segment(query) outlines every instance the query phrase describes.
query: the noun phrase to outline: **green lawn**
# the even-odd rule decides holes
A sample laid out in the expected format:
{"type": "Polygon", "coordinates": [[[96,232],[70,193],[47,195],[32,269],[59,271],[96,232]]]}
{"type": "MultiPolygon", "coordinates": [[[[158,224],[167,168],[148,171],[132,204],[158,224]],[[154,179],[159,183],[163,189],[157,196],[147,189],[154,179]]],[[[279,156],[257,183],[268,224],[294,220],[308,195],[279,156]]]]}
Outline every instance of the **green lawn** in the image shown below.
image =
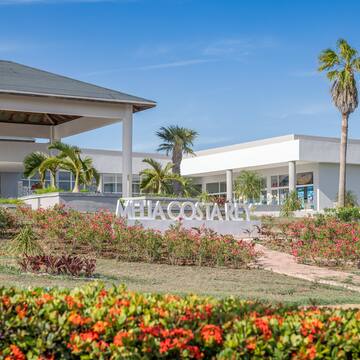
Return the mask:
{"type": "MultiPolygon", "coordinates": [[[[314,283],[258,269],[246,270],[236,270],[221,268],[214,268],[179,266],[139,263],[126,263],[113,260],[99,260],[96,272],[96,279],[109,284],[126,284],[129,289],[145,292],[176,293],[180,294],[191,293],[220,297],[233,295],[245,299],[254,299],[303,305],[314,304],[360,304],[360,293],[355,292],[344,289],[314,283]]],[[[5,286],[32,287],[40,286],[49,287],[55,286],[66,287],[74,287],[93,280],[60,276],[21,274],[17,268],[14,260],[3,256],[0,260],[0,284],[5,286]]]]}

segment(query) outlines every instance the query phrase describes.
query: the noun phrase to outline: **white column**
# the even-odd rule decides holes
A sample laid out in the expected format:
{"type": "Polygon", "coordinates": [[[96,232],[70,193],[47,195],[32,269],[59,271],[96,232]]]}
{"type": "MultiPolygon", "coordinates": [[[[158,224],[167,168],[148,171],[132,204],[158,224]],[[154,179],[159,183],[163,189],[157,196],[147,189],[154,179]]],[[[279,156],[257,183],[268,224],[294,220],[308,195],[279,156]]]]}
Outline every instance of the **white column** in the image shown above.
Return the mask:
{"type": "Polygon", "coordinates": [[[124,119],[123,118],[122,124],[123,128],[122,137],[122,197],[132,197],[132,144],[133,128],[132,109],[124,119]]]}
{"type": "Polygon", "coordinates": [[[233,172],[230,168],[229,170],[226,170],[226,200],[230,202],[233,200],[233,172]]]}
{"type": "Polygon", "coordinates": [[[103,174],[99,174],[99,181],[97,189],[98,192],[101,193],[103,192],[103,174]]]}
{"type": "Polygon", "coordinates": [[[291,161],[288,163],[289,171],[289,192],[295,191],[296,189],[296,181],[297,183],[296,174],[296,163],[295,161],[291,161]]]}

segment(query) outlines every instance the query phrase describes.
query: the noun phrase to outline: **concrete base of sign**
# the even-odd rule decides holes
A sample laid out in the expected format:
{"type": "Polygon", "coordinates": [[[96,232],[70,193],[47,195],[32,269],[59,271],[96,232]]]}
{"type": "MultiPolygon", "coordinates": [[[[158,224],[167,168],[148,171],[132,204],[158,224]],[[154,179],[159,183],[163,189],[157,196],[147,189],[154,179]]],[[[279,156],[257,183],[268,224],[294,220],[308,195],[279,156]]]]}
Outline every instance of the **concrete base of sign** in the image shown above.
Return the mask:
{"type": "MultiPolygon", "coordinates": [[[[256,237],[258,234],[258,228],[262,223],[259,221],[233,221],[201,220],[185,220],[181,222],[185,228],[197,228],[204,227],[215,231],[220,234],[226,235],[228,234],[236,236],[247,237],[256,237]]],[[[129,225],[141,224],[145,228],[149,228],[161,231],[165,231],[172,225],[176,224],[176,221],[172,220],[164,220],[142,219],[130,220],[126,220],[129,225]]]]}
{"type": "Polygon", "coordinates": [[[56,193],[50,193],[38,195],[31,195],[19,198],[34,210],[41,208],[50,208],[56,205],[62,205],[83,212],[93,212],[101,210],[108,210],[112,212],[115,212],[117,201],[120,195],[114,194],[90,193],[54,192],[56,193]]]}

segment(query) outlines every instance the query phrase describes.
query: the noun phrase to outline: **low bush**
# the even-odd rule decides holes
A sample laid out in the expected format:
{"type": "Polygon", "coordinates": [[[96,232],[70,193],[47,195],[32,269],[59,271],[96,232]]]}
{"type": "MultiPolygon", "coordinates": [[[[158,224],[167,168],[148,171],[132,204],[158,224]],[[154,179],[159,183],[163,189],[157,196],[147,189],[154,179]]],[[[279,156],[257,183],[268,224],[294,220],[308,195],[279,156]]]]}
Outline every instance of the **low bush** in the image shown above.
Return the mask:
{"type": "Polygon", "coordinates": [[[320,266],[339,267],[349,267],[355,268],[359,266],[360,256],[360,222],[345,222],[339,221],[337,217],[331,216],[320,216],[313,218],[305,218],[283,222],[266,229],[266,238],[265,243],[271,247],[291,253],[296,257],[299,262],[315,264],[320,266]]]}
{"type": "Polygon", "coordinates": [[[341,208],[337,208],[327,209],[325,213],[326,218],[327,217],[334,217],[340,221],[345,222],[360,221],[360,208],[356,207],[343,207],[341,208]]]}
{"type": "Polygon", "coordinates": [[[84,275],[88,277],[94,274],[96,264],[96,259],[81,258],[77,256],[65,255],[56,256],[50,255],[34,255],[36,256],[25,255],[18,263],[22,271],[28,272],[45,273],[57,275],[66,275],[77,276],[84,275]]]}
{"type": "Polygon", "coordinates": [[[106,289],[100,285],[92,285],[74,290],[58,289],[45,290],[40,288],[25,290],[0,288],[0,357],[10,360],[26,359],[180,359],[356,359],[360,357],[360,312],[357,308],[347,310],[319,308],[301,309],[271,306],[256,302],[241,301],[233,298],[219,300],[191,295],[184,297],[169,295],[142,294],[127,291],[124,287],[106,289]]]}
{"type": "Polygon", "coordinates": [[[19,255],[35,255],[43,253],[42,248],[38,242],[38,238],[36,234],[31,225],[24,225],[20,230],[18,234],[11,240],[8,246],[8,250],[10,254],[19,255]]]}
{"type": "Polygon", "coordinates": [[[224,266],[236,268],[247,266],[259,256],[252,243],[237,240],[232,236],[220,235],[204,228],[194,229],[185,229],[179,224],[170,228],[164,233],[150,229],[144,229],[141,225],[129,226],[123,219],[119,218],[108,212],[101,212],[84,214],[76,211],[57,207],[53,209],[32,211],[23,207],[19,212],[25,222],[30,222],[41,238],[44,251],[48,253],[58,252],[76,255],[84,255],[99,256],[105,258],[116,258],[123,261],[133,261],[154,262],[181,265],[224,266]]]}
{"type": "Polygon", "coordinates": [[[1,235],[3,236],[4,235],[16,225],[16,217],[8,210],[2,207],[0,207],[0,237],[1,235]]]}

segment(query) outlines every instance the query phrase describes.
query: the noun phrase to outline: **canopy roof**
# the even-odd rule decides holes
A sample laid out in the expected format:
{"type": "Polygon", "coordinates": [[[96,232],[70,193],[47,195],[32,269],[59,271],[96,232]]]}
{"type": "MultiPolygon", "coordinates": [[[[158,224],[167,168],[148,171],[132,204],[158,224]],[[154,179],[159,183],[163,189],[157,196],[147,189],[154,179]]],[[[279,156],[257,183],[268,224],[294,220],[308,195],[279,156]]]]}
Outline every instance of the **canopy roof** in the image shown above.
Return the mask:
{"type": "MultiPolygon", "coordinates": [[[[102,102],[133,104],[133,112],[144,110],[156,106],[154,101],[149,100],[106,88],[52,73],[9,61],[0,60],[0,93],[11,94],[17,94],[35,96],[43,96],[68,99],[72,99],[102,102]]],[[[11,116],[14,121],[22,122],[21,119],[25,117],[23,116],[0,113],[0,122],[7,119],[11,116]]],[[[28,120],[35,119],[35,116],[30,114],[28,120]]],[[[50,120],[42,118],[42,121],[46,122],[50,120]]],[[[54,121],[61,121],[61,119],[54,119],[54,121]]]]}

